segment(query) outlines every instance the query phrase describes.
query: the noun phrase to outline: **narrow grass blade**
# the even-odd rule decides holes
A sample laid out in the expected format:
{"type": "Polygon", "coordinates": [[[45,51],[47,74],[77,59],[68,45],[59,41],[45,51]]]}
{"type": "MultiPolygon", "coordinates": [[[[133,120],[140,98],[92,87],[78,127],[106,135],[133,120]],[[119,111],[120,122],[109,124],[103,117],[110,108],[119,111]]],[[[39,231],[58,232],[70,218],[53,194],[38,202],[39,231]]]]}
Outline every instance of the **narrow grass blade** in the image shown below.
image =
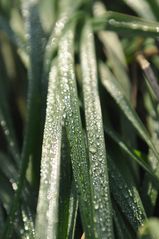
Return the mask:
{"type": "Polygon", "coordinates": [[[109,169],[110,185],[113,196],[116,202],[120,207],[123,213],[135,231],[137,232],[138,228],[143,224],[146,218],[146,216],[140,197],[136,189],[134,188],[126,182],[119,171],[111,158],[107,158],[109,159],[109,169]]]}
{"type": "Polygon", "coordinates": [[[49,83],[47,105],[46,118],[45,125],[43,143],[42,150],[41,173],[40,188],[38,202],[37,210],[36,227],[36,233],[39,238],[56,238],[58,218],[58,199],[59,195],[60,175],[61,142],[62,130],[62,107],[59,96],[59,90],[58,92],[59,85],[57,69],[54,65],[51,70],[49,83]]]}
{"type": "Polygon", "coordinates": [[[121,34],[132,36],[134,35],[138,35],[150,37],[158,37],[159,28],[159,24],[156,22],[147,21],[141,18],[136,17],[128,15],[115,12],[108,11],[107,13],[102,16],[94,18],[92,21],[93,26],[94,30],[104,30],[104,29],[113,31],[117,32],[121,34]]]}
{"type": "Polygon", "coordinates": [[[71,158],[74,178],[77,191],[79,198],[79,202],[81,215],[84,229],[86,233],[87,238],[92,238],[94,237],[92,233],[93,229],[93,226],[91,209],[90,184],[87,153],[86,150],[85,140],[82,127],[78,102],[77,92],[77,88],[74,70],[74,47],[73,49],[74,41],[74,32],[72,26],[62,37],[59,46],[59,58],[58,60],[61,89],[61,93],[65,111],[64,118],[65,119],[66,131],[70,148],[71,158]]]}
{"type": "Polygon", "coordinates": [[[139,134],[145,141],[147,144],[152,150],[156,158],[159,159],[159,156],[157,151],[155,147],[150,138],[149,134],[141,121],[136,113],[132,108],[129,102],[124,95],[123,91],[118,82],[114,77],[113,75],[106,66],[102,65],[101,66],[100,68],[101,72],[101,77],[102,83],[106,89],[110,94],[116,102],[127,118],[132,124],[139,134]]]}
{"type": "Polygon", "coordinates": [[[148,0],[132,0],[134,1],[128,0],[123,0],[123,2],[124,2],[131,8],[140,16],[146,19],[150,20],[154,20],[156,19],[154,14],[148,2],[146,1],[148,0]]]}
{"type": "Polygon", "coordinates": [[[159,237],[159,229],[158,231],[159,225],[159,220],[156,218],[150,218],[149,220],[145,222],[144,226],[140,228],[139,229],[138,235],[140,239],[147,239],[145,238],[158,239],[159,237]]]}
{"type": "Polygon", "coordinates": [[[87,24],[83,31],[81,47],[81,58],[83,82],[84,105],[85,109],[86,126],[86,130],[88,141],[89,158],[90,172],[91,190],[93,203],[93,215],[95,235],[94,238],[113,238],[112,215],[110,197],[109,188],[109,184],[106,154],[102,122],[102,118],[100,102],[98,90],[97,72],[96,65],[94,43],[93,34],[91,28],[89,24],[87,24]]]}

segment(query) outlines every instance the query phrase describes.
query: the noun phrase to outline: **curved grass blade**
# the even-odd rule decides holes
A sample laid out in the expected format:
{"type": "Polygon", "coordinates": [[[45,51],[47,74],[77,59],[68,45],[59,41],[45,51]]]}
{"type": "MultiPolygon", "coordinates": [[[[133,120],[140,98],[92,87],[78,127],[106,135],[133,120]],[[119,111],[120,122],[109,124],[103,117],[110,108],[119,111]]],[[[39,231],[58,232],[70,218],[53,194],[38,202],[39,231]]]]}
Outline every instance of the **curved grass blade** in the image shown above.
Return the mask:
{"type": "Polygon", "coordinates": [[[58,75],[57,68],[53,65],[50,75],[48,92],[47,107],[44,134],[42,150],[41,173],[40,187],[38,203],[37,209],[36,228],[36,233],[39,238],[56,238],[58,218],[58,201],[59,193],[60,177],[61,147],[62,125],[62,106],[60,101],[58,87],[59,89],[58,75]]]}
{"type": "Polygon", "coordinates": [[[149,134],[141,121],[136,113],[132,108],[130,104],[124,95],[124,94],[118,82],[114,77],[113,75],[105,65],[101,64],[100,66],[101,78],[102,83],[106,89],[110,94],[116,102],[127,118],[132,124],[139,134],[145,141],[147,144],[152,150],[157,160],[159,159],[159,156],[157,151],[153,143],[150,138],[149,134]]]}
{"type": "Polygon", "coordinates": [[[108,238],[112,239],[113,237],[112,215],[110,198],[109,187],[108,171],[107,166],[105,146],[103,129],[102,122],[102,118],[100,102],[98,91],[97,73],[95,55],[94,43],[93,34],[90,25],[87,24],[83,31],[81,47],[81,58],[83,81],[82,79],[83,84],[84,104],[85,110],[86,126],[86,130],[88,141],[89,159],[90,171],[91,193],[92,198],[93,202],[93,213],[94,227],[95,233],[94,238],[108,238]]]}
{"type": "Polygon", "coordinates": [[[131,8],[140,16],[146,19],[151,20],[155,20],[156,18],[150,6],[146,0],[132,0],[134,1],[128,0],[121,0],[124,2],[131,8]]]}
{"type": "Polygon", "coordinates": [[[89,176],[88,161],[85,142],[80,115],[77,92],[77,88],[74,70],[74,47],[73,49],[74,41],[74,32],[72,26],[62,37],[59,46],[59,56],[58,60],[60,81],[61,89],[61,93],[64,106],[64,116],[66,128],[66,131],[70,148],[71,158],[74,178],[77,191],[79,198],[79,203],[82,220],[83,226],[86,233],[87,238],[94,238],[93,231],[93,225],[91,211],[90,181],[89,176]]]}
{"type": "Polygon", "coordinates": [[[138,235],[139,238],[142,239],[150,238],[153,239],[158,239],[159,237],[159,229],[158,231],[159,225],[159,220],[156,218],[150,218],[150,219],[146,221],[143,227],[139,228],[138,235]]]}
{"type": "Polygon", "coordinates": [[[104,13],[103,16],[97,17],[92,20],[92,22],[94,30],[104,30],[104,29],[113,31],[126,35],[126,34],[130,36],[134,35],[138,35],[150,37],[158,37],[159,28],[159,24],[157,22],[147,21],[141,18],[136,17],[128,15],[115,12],[108,11],[105,15],[104,13]]]}
{"type": "Polygon", "coordinates": [[[110,187],[114,198],[116,202],[120,207],[123,213],[135,231],[137,232],[138,228],[143,225],[146,218],[146,214],[143,207],[140,197],[135,187],[133,187],[126,182],[117,168],[112,159],[108,157],[109,167],[110,187]]]}

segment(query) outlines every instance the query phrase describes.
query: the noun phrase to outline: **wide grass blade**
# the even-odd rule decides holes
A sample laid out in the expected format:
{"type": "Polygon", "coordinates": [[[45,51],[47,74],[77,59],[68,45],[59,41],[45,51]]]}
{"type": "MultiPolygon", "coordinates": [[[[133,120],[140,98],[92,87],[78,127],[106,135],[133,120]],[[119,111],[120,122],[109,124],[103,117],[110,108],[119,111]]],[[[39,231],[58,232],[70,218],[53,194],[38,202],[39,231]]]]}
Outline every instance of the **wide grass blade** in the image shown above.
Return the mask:
{"type": "Polygon", "coordinates": [[[107,164],[104,136],[102,122],[102,118],[100,102],[98,90],[97,72],[96,65],[94,43],[93,35],[91,27],[88,23],[83,30],[81,48],[81,62],[83,81],[82,79],[83,84],[84,104],[85,110],[86,126],[86,130],[88,142],[89,158],[90,171],[91,193],[91,200],[93,200],[93,218],[94,222],[95,238],[113,238],[112,215],[111,205],[110,201],[109,184],[107,164]]]}
{"type": "Polygon", "coordinates": [[[61,147],[62,125],[62,106],[60,100],[58,88],[59,88],[58,74],[56,66],[53,66],[51,70],[48,91],[47,107],[43,143],[42,150],[41,173],[40,187],[38,203],[37,209],[36,228],[36,233],[39,238],[56,238],[58,218],[58,199],[59,195],[60,175],[61,147]]]}
{"type": "Polygon", "coordinates": [[[91,208],[92,207],[91,203],[90,184],[87,153],[85,141],[80,114],[77,93],[77,88],[74,70],[74,31],[72,26],[67,32],[63,35],[59,44],[59,57],[58,61],[60,81],[61,87],[61,93],[64,106],[64,116],[66,128],[66,132],[68,139],[70,149],[74,179],[78,195],[79,195],[79,203],[82,220],[83,226],[86,233],[87,238],[94,238],[93,230],[93,226],[91,208]]]}

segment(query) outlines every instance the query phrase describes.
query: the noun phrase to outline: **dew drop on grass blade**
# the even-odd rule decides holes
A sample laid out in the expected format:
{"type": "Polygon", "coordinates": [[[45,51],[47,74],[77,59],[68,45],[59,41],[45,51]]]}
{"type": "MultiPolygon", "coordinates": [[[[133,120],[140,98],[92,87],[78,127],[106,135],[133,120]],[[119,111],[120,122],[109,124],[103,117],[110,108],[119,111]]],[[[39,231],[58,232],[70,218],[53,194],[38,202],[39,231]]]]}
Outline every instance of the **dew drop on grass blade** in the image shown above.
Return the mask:
{"type": "Polygon", "coordinates": [[[59,87],[58,74],[56,66],[52,66],[49,79],[48,96],[47,101],[46,118],[44,131],[44,135],[42,149],[41,172],[40,188],[39,193],[38,204],[37,208],[36,229],[37,236],[41,238],[47,238],[49,239],[56,238],[58,217],[58,199],[59,195],[60,173],[61,146],[62,124],[62,107],[59,96],[59,87]]]}
{"type": "Polygon", "coordinates": [[[90,170],[91,192],[93,203],[93,215],[95,234],[95,238],[113,238],[112,215],[110,198],[108,172],[104,138],[101,109],[99,96],[98,89],[97,72],[96,65],[94,43],[93,34],[91,28],[88,23],[83,30],[81,48],[81,57],[82,77],[84,101],[86,124],[86,130],[88,141],[89,158],[90,170]]]}
{"type": "Polygon", "coordinates": [[[93,238],[93,227],[92,216],[91,209],[92,211],[91,205],[89,176],[88,161],[86,149],[85,140],[83,132],[78,100],[77,92],[77,88],[75,75],[74,68],[74,31],[72,26],[65,33],[62,37],[59,44],[59,56],[58,60],[61,91],[62,98],[64,106],[64,117],[66,129],[66,132],[70,148],[71,160],[72,162],[73,174],[78,195],[79,195],[79,200],[80,210],[83,226],[86,233],[87,238],[93,238]]]}
{"type": "Polygon", "coordinates": [[[152,141],[151,140],[148,132],[139,118],[137,114],[132,108],[130,104],[124,95],[123,91],[119,83],[115,78],[106,65],[102,64],[100,64],[100,66],[101,80],[103,85],[113,98],[116,102],[127,118],[132,124],[139,134],[145,141],[147,144],[152,150],[156,158],[159,160],[159,156],[155,147],[152,141]]]}

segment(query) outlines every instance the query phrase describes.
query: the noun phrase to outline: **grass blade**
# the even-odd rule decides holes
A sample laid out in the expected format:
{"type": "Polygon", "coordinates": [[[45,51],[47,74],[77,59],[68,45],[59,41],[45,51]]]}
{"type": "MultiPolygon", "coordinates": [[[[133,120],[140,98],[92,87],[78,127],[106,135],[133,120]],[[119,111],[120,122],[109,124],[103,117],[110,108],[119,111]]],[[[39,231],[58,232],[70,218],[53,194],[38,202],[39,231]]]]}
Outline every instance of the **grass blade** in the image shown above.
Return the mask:
{"type": "Polygon", "coordinates": [[[109,171],[110,179],[110,187],[117,204],[119,205],[122,211],[135,231],[137,232],[138,228],[143,224],[146,218],[146,216],[141,200],[137,191],[137,190],[129,185],[128,184],[124,179],[114,163],[113,163],[112,159],[108,158],[109,160],[109,167],[110,173],[109,171]]]}
{"type": "Polygon", "coordinates": [[[37,209],[36,228],[36,232],[39,238],[56,238],[58,217],[58,199],[59,195],[60,175],[61,142],[62,130],[62,104],[61,106],[58,90],[57,90],[59,86],[57,68],[53,66],[51,70],[49,83],[47,104],[47,108],[45,125],[43,142],[41,168],[41,176],[39,196],[37,209]],[[43,227],[40,226],[43,225],[43,227]]]}
{"type": "MultiPolygon", "coordinates": [[[[128,99],[130,98],[130,84],[128,74],[128,69],[126,61],[122,47],[121,43],[116,33],[108,31],[99,31],[98,34],[99,38],[104,46],[105,49],[104,50],[106,53],[108,60],[108,64],[114,73],[114,74],[121,84],[128,99]]],[[[106,13],[106,11],[103,5],[99,2],[98,1],[95,5],[94,10],[94,15],[96,16],[100,16],[104,13],[106,13]]]]}
{"type": "Polygon", "coordinates": [[[61,88],[61,93],[65,111],[64,117],[65,119],[66,131],[70,148],[71,158],[74,178],[77,191],[79,198],[79,202],[81,215],[84,229],[86,233],[87,238],[93,238],[92,229],[93,228],[92,221],[90,199],[90,192],[89,183],[90,181],[89,176],[88,161],[85,142],[80,115],[77,93],[77,88],[74,70],[74,54],[73,56],[74,50],[73,46],[74,44],[74,31],[71,27],[62,37],[59,46],[59,72],[61,88]]]}
{"type": "Polygon", "coordinates": [[[147,144],[152,150],[156,158],[158,159],[159,157],[156,149],[150,138],[149,134],[140,120],[138,116],[134,110],[132,108],[129,102],[124,95],[124,94],[121,87],[112,74],[107,67],[103,65],[102,64],[100,69],[101,71],[101,77],[102,83],[106,89],[110,94],[116,102],[127,118],[132,124],[139,134],[145,141],[147,144]]]}
{"type": "Polygon", "coordinates": [[[110,198],[107,166],[105,146],[103,129],[102,122],[102,118],[100,102],[98,92],[97,71],[96,67],[95,54],[93,34],[90,25],[87,25],[83,31],[83,36],[81,46],[81,58],[83,81],[83,86],[84,102],[86,122],[86,130],[88,141],[89,158],[90,172],[91,190],[93,203],[93,216],[94,222],[95,238],[113,238],[112,215],[110,198]]]}
{"type": "Polygon", "coordinates": [[[153,169],[151,169],[151,165],[149,165],[149,163],[144,160],[144,158],[138,156],[135,152],[136,151],[133,151],[119,135],[113,131],[105,127],[105,130],[108,135],[115,141],[113,142],[116,142],[123,151],[124,152],[133,160],[134,160],[146,171],[151,175],[154,180],[157,180],[156,182],[158,181],[155,176],[154,177],[153,169]]]}
{"type": "Polygon", "coordinates": [[[114,31],[125,35],[127,34],[128,36],[133,35],[138,35],[150,37],[158,37],[159,28],[159,24],[156,22],[147,21],[141,18],[136,17],[128,15],[115,12],[108,11],[105,15],[104,13],[103,16],[97,17],[92,20],[93,28],[96,30],[105,30],[103,29],[114,31]]]}

